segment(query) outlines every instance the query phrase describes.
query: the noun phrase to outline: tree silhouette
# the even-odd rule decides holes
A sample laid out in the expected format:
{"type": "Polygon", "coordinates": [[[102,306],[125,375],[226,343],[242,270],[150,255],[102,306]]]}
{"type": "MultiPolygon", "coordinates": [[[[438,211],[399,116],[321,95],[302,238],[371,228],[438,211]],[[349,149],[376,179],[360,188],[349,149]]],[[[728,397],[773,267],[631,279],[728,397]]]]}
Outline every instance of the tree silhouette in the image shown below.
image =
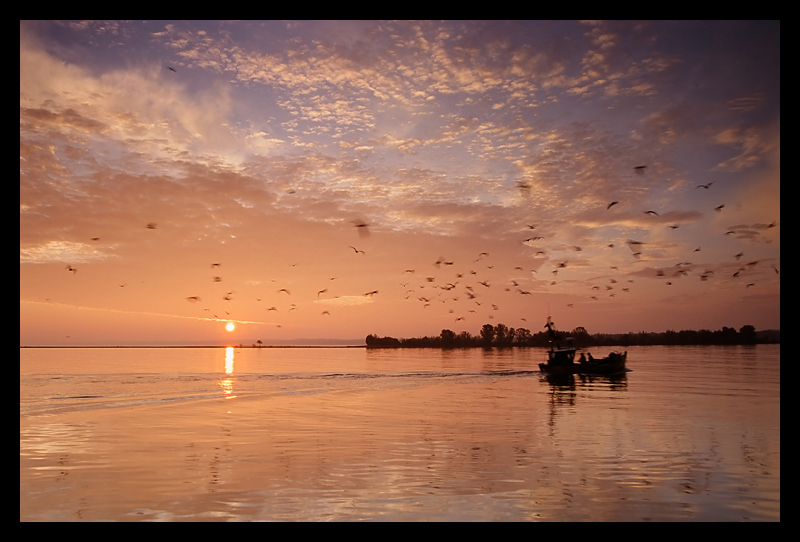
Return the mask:
{"type": "Polygon", "coordinates": [[[455,345],[456,334],[451,330],[447,329],[443,329],[440,334],[441,342],[441,346],[444,348],[451,348],[455,345]]]}
{"type": "Polygon", "coordinates": [[[495,335],[495,328],[490,324],[484,324],[480,331],[480,335],[482,339],[484,346],[491,346],[493,342],[495,335]]]}

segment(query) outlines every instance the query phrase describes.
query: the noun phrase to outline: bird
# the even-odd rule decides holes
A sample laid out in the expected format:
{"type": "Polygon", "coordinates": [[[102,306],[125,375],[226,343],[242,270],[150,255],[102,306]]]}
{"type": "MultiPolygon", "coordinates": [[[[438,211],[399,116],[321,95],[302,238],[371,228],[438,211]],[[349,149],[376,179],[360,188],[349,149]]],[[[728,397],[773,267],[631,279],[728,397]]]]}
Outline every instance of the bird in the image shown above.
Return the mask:
{"type": "Polygon", "coordinates": [[[743,252],[739,252],[738,254],[734,255],[734,256],[738,262],[740,259],[744,254],[743,252]]]}
{"type": "Polygon", "coordinates": [[[640,248],[644,243],[643,242],[629,239],[626,242],[631,250],[634,250],[634,247],[640,248]]]}
{"type": "Polygon", "coordinates": [[[633,168],[635,172],[641,175],[645,173],[646,165],[642,165],[640,166],[636,166],[633,168]]]}
{"type": "Polygon", "coordinates": [[[375,294],[379,293],[378,290],[374,290],[374,291],[367,292],[363,295],[365,296],[369,296],[371,297],[375,294]]]}
{"type": "Polygon", "coordinates": [[[167,69],[175,73],[177,72],[177,70],[170,66],[166,66],[167,69]]]}
{"type": "Polygon", "coordinates": [[[101,239],[98,237],[92,237],[91,240],[94,241],[98,241],[101,239]]]}
{"type": "Polygon", "coordinates": [[[201,300],[202,299],[198,296],[188,296],[190,297],[186,297],[186,300],[190,302],[196,302],[201,300]]]}
{"type": "Polygon", "coordinates": [[[77,268],[72,267],[71,265],[67,265],[65,269],[69,271],[72,271],[74,275],[75,274],[77,273],[77,268]]]}
{"type": "Polygon", "coordinates": [[[222,264],[218,263],[212,263],[211,266],[211,268],[219,267],[222,264]]]}
{"type": "Polygon", "coordinates": [[[539,240],[543,240],[544,238],[541,236],[537,236],[529,238],[528,238],[520,242],[523,244],[533,241],[539,240]]]}
{"type": "Polygon", "coordinates": [[[320,294],[325,293],[329,290],[326,289],[323,289],[319,291],[317,295],[318,295],[319,298],[320,294]]]}
{"type": "Polygon", "coordinates": [[[725,206],[725,204],[722,204],[718,206],[713,209],[718,212],[720,212],[725,206]]]}
{"type": "Polygon", "coordinates": [[[697,188],[701,188],[708,189],[713,183],[714,185],[714,181],[712,181],[706,184],[701,184],[697,186],[697,188]]]}
{"type": "Polygon", "coordinates": [[[289,295],[291,295],[290,291],[288,289],[284,288],[277,290],[277,293],[284,292],[288,294],[289,295]]]}
{"type": "Polygon", "coordinates": [[[215,282],[220,282],[222,281],[221,277],[217,276],[215,276],[211,279],[215,282]]]}
{"type": "Polygon", "coordinates": [[[326,310],[321,312],[322,315],[329,315],[330,317],[330,312],[326,310]]]}
{"type": "Polygon", "coordinates": [[[369,228],[368,230],[369,225],[360,219],[356,219],[350,222],[356,227],[358,231],[360,236],[364,237],[369,236],[369,228]]]}
{"type": "Polygon", "coordinates": [[[613,201],[607,205],[607,210],[611,208],[613,206],[619,203],[619,201],[613,201]]]}
{"type": "Polygon", "coordinates": [[[657,216],[659,216],[660,215],[656,212],[652,210],[649,210],[644,213],[646,214],[651,214],[657,216]]]}
{"type": "Polygon", "coordinates": [[[158,224],[151,222],[146,225],[147,230],[148,229],[156,229],[158,224]]]}
{"type": "Polygon", "coordinates": [[[361,253],[361,254],[365,254],[365,251],[357,249],[357,248],[350,245],[347,245],[354,250],[356,254],[361,253]]]}

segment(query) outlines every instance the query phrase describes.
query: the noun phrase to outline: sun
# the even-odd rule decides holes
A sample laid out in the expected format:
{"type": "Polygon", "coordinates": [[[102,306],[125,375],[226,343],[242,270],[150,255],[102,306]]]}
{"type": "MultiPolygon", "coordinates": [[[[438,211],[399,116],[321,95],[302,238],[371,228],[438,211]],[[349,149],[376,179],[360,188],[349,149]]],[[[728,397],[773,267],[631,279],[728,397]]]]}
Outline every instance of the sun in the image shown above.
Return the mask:
{"type": "Polygon", "coordinates": [[[225,327],[228,332],[232,332],[235,328],[235,326],[233,322],[228,322],[225,327]]]}

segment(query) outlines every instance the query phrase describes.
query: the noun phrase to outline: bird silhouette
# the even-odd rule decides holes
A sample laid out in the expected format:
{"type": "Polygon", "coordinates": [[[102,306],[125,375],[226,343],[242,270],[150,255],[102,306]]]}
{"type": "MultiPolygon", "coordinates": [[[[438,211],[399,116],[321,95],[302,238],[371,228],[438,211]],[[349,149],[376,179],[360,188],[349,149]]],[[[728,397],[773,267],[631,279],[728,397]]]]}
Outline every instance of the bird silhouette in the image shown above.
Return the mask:
{"type": "Polygon", "coordinates": [[[277,290],[277,293],[284,292],[288,294],[289,295],[291,295],[290,291],[288,289],[284,288],[277,290]]]}
{"type": "Polygon", "coordinates": [[[320,294],[325,293],[329,290],[326,289],[323,289],[319,291],[317,295],[318,295],[319,298],[320,294]]]}
{"type": "Polygon", "coordinates": [[[716,207],[715,206],[715,211],[720,212],[725,206],[725,204],[722,204],[716,207]]]}
{"type": "Polygon", "coordinates": [[[714,185],[714,181],[713,181],[706,184],[701,184],[696,187],[699,188],[709,189],[709,188],[713,183],[714,185]]]}
{"type": "Polygon", "coordinates": [[[74,275],[75,274],[77,273],[77,268],[74,267],[70,265],[67,265],[65,269],[69,271],[72,271],[74,275]]]}
{"type": "Polygon", "coordinates": [[[198,296],[190,296],[185,298],[187,299],[185,300],[192,302],[196,302],[201,300],[202,299],[198,296]]]}
{"type": "Polygon", "coordinates": [[[659,216],[660,215],[656,212],[652,210],[649,210],[644,213],[646,214],[651,214],[657,216],[659,216]]]}
{"type": "Polygon", "coordinates": [[[642,165],[640,166],[636,166],[633,168],[636,173],[642,175],[645,173],[646,165],[642,165]]]}
{"type": "Polygon", "coordinates": [[[357,228],[358,232],[361,237],[365,237],[370,235],[369,229],[369,225],[362,220],[356,219],[350,222],[357,228]]]}
{"type": "Polygon", "coordinates": [[[607,210],[611,208],[613,206],[619,203],[619,201],[613,201],[607,205],[607,210]]]}
{"type": "Polygon", "coordinates": [[[357,248],[350,245],[348,245],[350,249],[351,247],[355,252],[357,254],[362,253],[360,254],[365,254],[365,251],[357,249],[357,248]]]}
{"type": "Polygon", "coordinates": [[[177,70],[170,66],[166,66],[167,69],[175,73],[177,72],[177,70]]]}
{"type": "Polygon", "coordinates": [[[147,230],[148,229],[156,229],[158,224],[151,222],[146,225],[147,230]]]}

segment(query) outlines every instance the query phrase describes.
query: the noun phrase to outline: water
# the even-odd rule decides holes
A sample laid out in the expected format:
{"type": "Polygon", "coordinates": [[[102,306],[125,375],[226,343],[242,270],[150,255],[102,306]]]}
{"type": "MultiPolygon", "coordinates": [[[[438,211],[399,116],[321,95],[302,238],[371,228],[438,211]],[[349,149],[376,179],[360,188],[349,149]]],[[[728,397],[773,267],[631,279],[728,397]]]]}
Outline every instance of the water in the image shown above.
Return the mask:
{"type": "Polygon", "coordinates": [[[628,372],[619,378],[597,377],[551,382],[537,370],[546,353],[540,349],[481,350],[373,350],[339,348],[253,349],[20,349],[20,520],[25,521],[249,521],[780,521],[780,345],[628,348],[628,372]]]}

